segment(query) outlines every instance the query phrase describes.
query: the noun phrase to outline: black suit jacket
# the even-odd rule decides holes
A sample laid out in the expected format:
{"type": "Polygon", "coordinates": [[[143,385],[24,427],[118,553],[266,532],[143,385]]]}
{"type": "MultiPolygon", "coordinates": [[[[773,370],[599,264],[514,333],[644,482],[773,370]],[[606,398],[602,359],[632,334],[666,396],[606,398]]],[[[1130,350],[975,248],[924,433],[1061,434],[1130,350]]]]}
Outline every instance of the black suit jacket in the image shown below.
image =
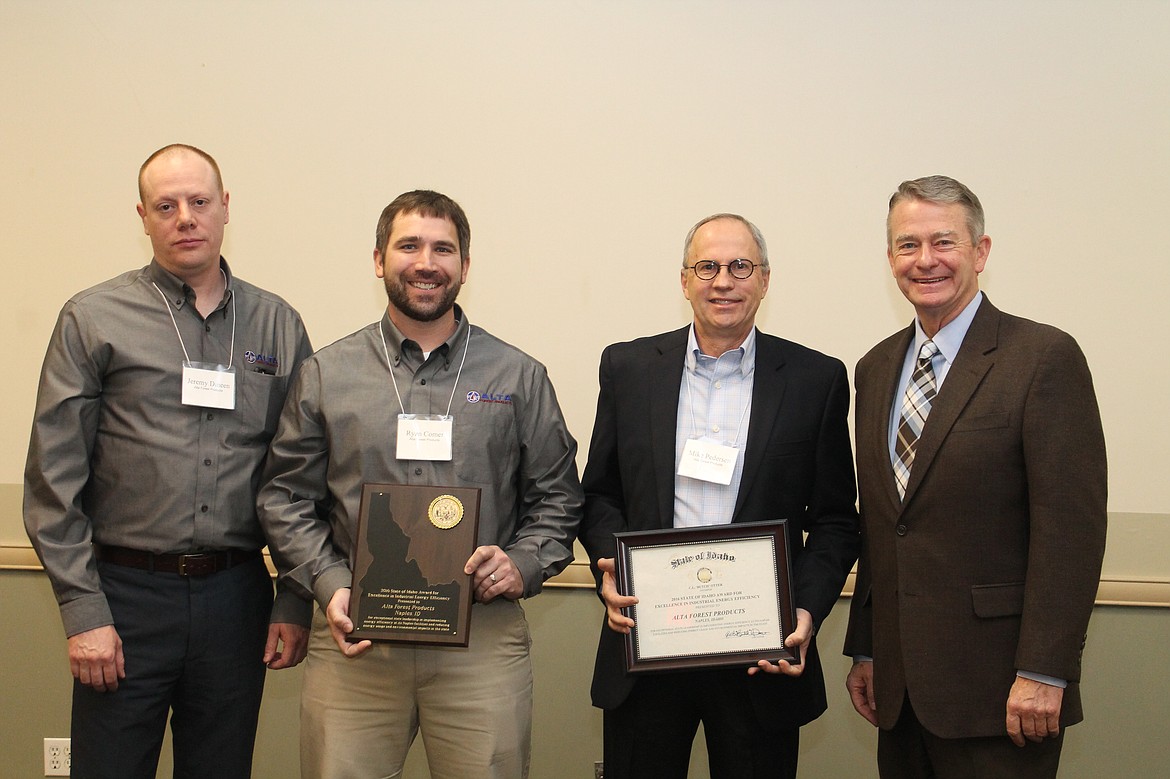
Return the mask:
{"type": "MultiPolygon", "coordinates": [[[[807,609],[818,627],[837,600],[860,546],[854,475],[848,427],[849,386],[842,362],[791,342],[757,332],[753,400],[745,446],[743,474],[732,522],[751,522],[788,519],[796,607],[807,609]]],[[[598,407],[583,484],[587,499],[580,537],[592,561],[615,555],[614,532],[672,528],[674,516],[675,437],[688,327],[676,331],[607,347],[601,358],[598,407]]],[[[760,721],[778,727],[796,727],[813,719],[826,709],[823,680],[814,640],[801,678],[759,674],[747,685],[760,721]]],[[[623,703],[637,679],[625,671],[623,636],[609,629],[603,620],[592,687],[593,705],[609,710],[623,703]]]]}
{"type": "Polygon", "coordinates": [[[1066,726],[1082,719],[1079,688],[1081,653],[1100,574],[1106,527],[1106,466],[1104,437],[1089,369],[1076,341],[1058,329],[1003,313],[983,299],[924,426],[904,501],[898,499],[888,445],[889,421],[903,362],[914,332],[913,325],[879,343],[857,364],[857,457],[864,544],[845,648],[846,654],[871,656],[880,727],[893,728],[906,692],[922,725],[944,739],[1004,735],[1008,693],[1019,669],[1068,680],[1060,720],[1066,726]]]}

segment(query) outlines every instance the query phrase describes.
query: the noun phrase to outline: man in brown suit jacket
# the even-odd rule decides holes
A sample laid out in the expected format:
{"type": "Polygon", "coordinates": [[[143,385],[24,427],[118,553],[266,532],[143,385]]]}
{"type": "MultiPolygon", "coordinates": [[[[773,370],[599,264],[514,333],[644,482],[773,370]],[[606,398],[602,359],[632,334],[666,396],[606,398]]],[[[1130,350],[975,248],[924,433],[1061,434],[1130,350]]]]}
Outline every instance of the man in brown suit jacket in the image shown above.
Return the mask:
{"type": "Polygon", "coordinates": [[[856,710],[879,730],[878,763],[881,777],[1055,777],[1064,727],[1082,720],[1078,683],[1084,638],[1098,583],[1106,529],[1106,457],[1100,418],[1089,369],[1076,341],[1057,329],[999,312],[979,290],[977,281],[991,249],[978,197],[954,179],[934,176],[903,183],[889,202],[888,257],[895,280],[916,311],[916,322],[875,346],[856,366],[856,442],[863,545],[844,652],[856,659],[846,682],[856,710]],[[918,437],[902,419],[904,396],[913,373],[929,402],[918,437]],[[894,465],[909,460],[908,474],[894,465]]]}

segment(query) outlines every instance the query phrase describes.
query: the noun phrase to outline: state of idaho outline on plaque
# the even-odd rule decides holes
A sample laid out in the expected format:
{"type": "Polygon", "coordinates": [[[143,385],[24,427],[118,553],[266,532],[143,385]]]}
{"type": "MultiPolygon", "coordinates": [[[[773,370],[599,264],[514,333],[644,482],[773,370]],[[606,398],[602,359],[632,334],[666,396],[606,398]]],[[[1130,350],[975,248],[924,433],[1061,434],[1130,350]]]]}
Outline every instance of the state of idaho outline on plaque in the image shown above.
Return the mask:
{"type": "Polygon", "coordinates": [[[407,643],[468,646],[473,580],[462,569],[477,545],[480,488],[378,483],[366,483],[363,488],[352,566],[354,572],[349,612],[355,626],[350,638],[407,643]]]}

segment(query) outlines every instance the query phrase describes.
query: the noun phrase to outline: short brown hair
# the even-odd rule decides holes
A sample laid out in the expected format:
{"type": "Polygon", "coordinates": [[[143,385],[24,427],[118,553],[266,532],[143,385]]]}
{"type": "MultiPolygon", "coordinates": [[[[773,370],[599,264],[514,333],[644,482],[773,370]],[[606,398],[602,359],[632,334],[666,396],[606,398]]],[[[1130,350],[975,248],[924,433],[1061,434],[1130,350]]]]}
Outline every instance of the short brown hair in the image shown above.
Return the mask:
{"type": "Polygon", "coordinates": [[[470,226],[466,215],[458,203],[446,195],[430,190],[415,190],[398,195],[382,212],[376,228],[376,248],[381,252],[385,253],[394,220],[399,213],[417,213],[424,217],[447,219],[453,223],[457,232],[461,259],[466,259],[469,255],[470,241],[470,226]]]}

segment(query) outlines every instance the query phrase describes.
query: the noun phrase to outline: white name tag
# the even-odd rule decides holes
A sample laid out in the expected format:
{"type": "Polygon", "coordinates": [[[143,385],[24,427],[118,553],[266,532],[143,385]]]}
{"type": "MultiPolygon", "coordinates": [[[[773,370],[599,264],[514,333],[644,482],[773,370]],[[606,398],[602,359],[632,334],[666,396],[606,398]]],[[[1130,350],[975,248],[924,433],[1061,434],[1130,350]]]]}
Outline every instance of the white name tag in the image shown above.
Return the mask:
{"type": "Polygon", "coordinates": [[[185,362],[183,367],[181,403],[184,405],[231,410],[235,408],[235,372],[233,368],[222,366],[211,366],[206,364],[185,362]]]}
{"type": "Polygon", "coordinates": [[[396,458],[400,460],[450,461],[452,458],[453,416],[437,415],[399,414],[398,424],[396,458]]]}
{"type": "Polygon", "coordinates": [[[738,457],[739,450],[733,447],[723,445],[708,439],[689,439],[684,447],[678,471],[679,475],[724,485],[730,484],[738,457]]]}

